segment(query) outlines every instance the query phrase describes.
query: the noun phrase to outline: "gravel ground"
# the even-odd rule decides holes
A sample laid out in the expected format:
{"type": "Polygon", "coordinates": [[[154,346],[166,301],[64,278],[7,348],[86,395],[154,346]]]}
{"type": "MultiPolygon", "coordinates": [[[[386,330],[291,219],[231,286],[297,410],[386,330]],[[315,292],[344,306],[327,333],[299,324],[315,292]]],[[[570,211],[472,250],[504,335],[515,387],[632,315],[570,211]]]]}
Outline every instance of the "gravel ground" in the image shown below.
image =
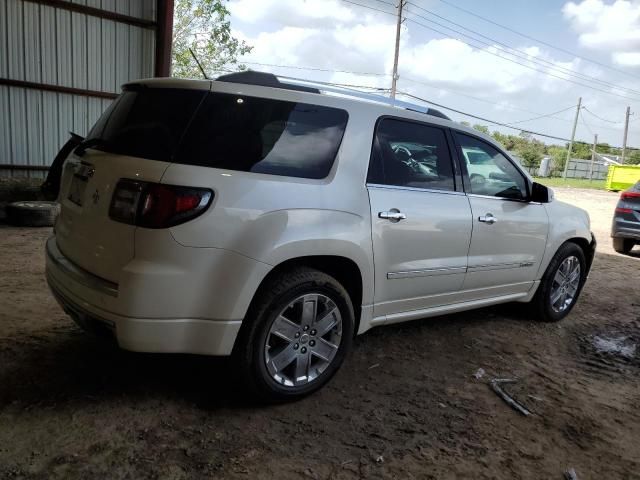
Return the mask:
{"type": "Polygon", "coordinates": [[[560,479],[567,468],[574,467],[580,479],[640,479],[640,251],[626,258],[612,252],[608,232],[617,194],[596,191],[556,189],[557,197],[589,209],[600,245],[591,275],[576,310],[561,324],[541,324],[527,317],[526,306],[504,306],[372,330],[356,340],[353,352],[332,382],[319,393],[294,404],[262,407],[241,395],[228,360],[211,358],[127,353],[84,334],[64,315],[47,290],[43,274],[43,244],[50,230],[0,227],[0,478],[240,478],[318,479],[379,478],[560,479]],[[527,418],[514,411],[493,393],[487,382],[494,377],[518,378],[508,391],[535,413],[527,418]],[[481,367],[487,373],[479,379],[472,376],[481,367]]]}

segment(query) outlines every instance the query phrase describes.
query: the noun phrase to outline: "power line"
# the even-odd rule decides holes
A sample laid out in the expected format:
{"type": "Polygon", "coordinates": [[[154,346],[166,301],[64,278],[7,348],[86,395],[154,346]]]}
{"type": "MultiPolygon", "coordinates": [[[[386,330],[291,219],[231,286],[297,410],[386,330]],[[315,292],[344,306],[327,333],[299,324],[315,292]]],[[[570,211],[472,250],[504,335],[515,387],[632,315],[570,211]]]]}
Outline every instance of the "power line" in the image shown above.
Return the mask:
{"type": "MultiPolygon", "coordinates": [[[[243,64],[263,66],[274,68],[318,71],[330,73],[345,73],[357,75],[380,76],[391,76],[388,74],[369,72],[359,72],[343,70],[338,70],[307,66],[299,66],[252,62],[240,61],[239,63],[243,64]]],[[[544,114],[526,109],[516,107],[509,105],[504,105],[503,108],[514,111],[520,111],[536,115],[536,117],[529,119],[510,122],[512,125],[531,121],[542,118],[550,118],[559,121],[570,123],[571,121],[567,119],[553,116],[573,108],[573,106],[554,113],[544,114]]],[[[498,102],[473,96],[459,91],[448,89],[411,78],[403,76],[403,80],[468,98],[481,102],[496,106],[498,102]]],[[[340,84],[333,84],[340,86],[348,86],[358,88],[365,88],[380,91],[389,91],[388,88],[377,87],[362,85],[340,84]]],[[[597,128],[619,132],[619,129],[601,126],[597,128]]],[[[234,72],[231,70],[217,70],[217,72],[224,73],[234,72]]]]}
{"type": "MultiPolygon", "coordinates": [[[[455,90],[445,88],[438,86],[432,85],[428,83],[404,76],[400,79],[413,83],[414,83],[438,90],[468,98],[477,101],[489,104],[494,106],[498,106],[499,102],[492,100],[480,98],[455,90]]],[[[519,111],[552,119],[564,122],[570,122],[572,121],[567,119],[544,114],[530,110],[509,105],[499,105],[503,108],[514,111],[519,111]]]]}
{"type": "Polygon", "coordinates": [[[505,127],[531,134],[544,137],[568,142],[570,139],[524,129],[510,125],[510,124],[502,122],[498,122],[487,118],[472,114],[427,100],[406,92],[398,92],[401,94],[426,103],[432,105],[469,117],[484,121],[491,124],[505,127]]]}
{"type": "Polygon", "coordinates": [[[620,124],[624,122],[622,122],[609,120],[602,117],[592,112],[585,106],[586,107],[583,107],[584,110],[593,116],[599,119],[608,123],[616,124],[620,124]]]}
{"type": "Polygon", "coordinates": [[[572,109],[576,107],[573,105],[571,106],[563,109],[549,114],[545,114],[535,117],[523,120],[512,122],[509,123],[512,125],[528,122],[544,118],[551,117],[555,115],[572,109]]]}
{"type": "MultiPolygon", "coordinates": [[[[508,61],[543,74],[552,77],[610,95],[635,101],[639,101],[640,99],[626,96],[589,85],[584,84],[571,79],[567,78],[548,72],[539,69],[531,65],[519,62],[511,58],[505,57],[489,50],[482,50],[486,53],[506,61],[508,61]]],[[[369,6],[349,0],[341,0],[344,2],[396,17],[395,14],[384,10],[369,6]]],[[[447,38],[452,38],[446,33],[407,17],[409,21],[441,35],[447,38]]],[[[481,50],[477,45],[471,44],[458,39],[462,43],[481,50]]],[[[491,45],[476,39],[472,40],[491,46],[491,45]]],[[[473,38],[463,33],[459,33],[468,38],[473,38]]],[[[506,51],[505,53],[514,55],[506,51]]],[[[445,28],[452,29],[445,26],[445,28]]]]}
{"type": "Polygon", "coordinates": [[[239,62],[243,64],[262,66],[272,67],[287,68],[301,70],[318,71],[322,72],[337,73],[341,73],[358,75],[367,76],[374,76],[387,77],[391,76],[390,74],[380,73],[339,70],[328,69],[316,67],[301,66],[281,65],[266,63],[250,62],[244,61],[239,62]]]}
{"type": "Polygon", "coordinates": [[[551,44],[531,36],[482,16],[464,8],[445,0],[438,0],[441,2],[449,6],[464,12],[475,17],[511,32],[522,37],[536,42],[564,53],[611,70],[628,76],[634,78],[639,79],[640,77],[597,61],[577,54],[573,52],[551,44]]]}
{"type": "Polygon", "coordinates": [[[543,68],[551,68],[555,71],[586,81],[596,82],[606,87],[616,88],[620,90],[625,90],[634,94],[640,94],[640,91],[631,89],[627,87],[623,87],[571,69],[557,65],[554,62],[541,58],[534,57],[522,50],[513,47],[507,44],[457,23],[411,2],[408,4],[428,14],[438,18],[487,40],[497,45],[491,45],[452,28],[442,24],[416,13],[412,14],[426,21],[447,29],[488,46],[499,46],[504,48],[496,47],[501,50],[506,50],[507,53],[519,58],[539,65],[544,63],[543,68]],[[511,51],[517,52],[519,55],[514,54],[511,51]]]}
{"type": "MultiPolygon", "coordinates": [[[[602,89],[567,78],[545,71],[535,67],[501,55],[486,49],[481,51],[506,61],[508,61],[551,77],[555,78],[610,95],[634,101],[639,101],[640,99],[631,97],[602,89]]],[[[446,33],[417,21],[411,18],[406,19],[424,28],[435,32],[447,38],[451,38],[451,36],[446,33]]],[[[458,41],[471,47],[480,48],[476,45],[471,44],[457,38],[458,41]]],[[[474,39],[476,42],[483,43],[488,46],[493,46],[490,44],[474,39]]],[[[466,37],[472,38],[462,33],[460,34],[466,37]]],[[[506,51],[505,53],[512,55],[514,55],[506,51]]]]}
{"type": "MultiPolygon", "coordinates": [[[[592,136],[594,135],[594,133],[590,126],[587,123],[584,117],[584,115],[583,114],[580,118],[583,124],[587,129],[592,136]]],[[[585,108],[583,107],[582,107],[583,109],[585,108]]]]}

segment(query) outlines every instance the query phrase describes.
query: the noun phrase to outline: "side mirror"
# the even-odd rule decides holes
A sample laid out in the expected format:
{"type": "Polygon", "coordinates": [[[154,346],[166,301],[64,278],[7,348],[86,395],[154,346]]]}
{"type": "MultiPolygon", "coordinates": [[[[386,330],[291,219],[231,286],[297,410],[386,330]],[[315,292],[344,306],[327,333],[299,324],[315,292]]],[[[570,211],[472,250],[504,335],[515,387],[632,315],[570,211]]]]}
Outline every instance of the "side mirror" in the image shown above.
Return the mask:
{"type": "Polygon", "coordinates": [[[543,185],[533,181],[532,188],[532,192],[530,197],[530,201],[540,203],[550,203],[554,197],[553,190],[543,185]]]}

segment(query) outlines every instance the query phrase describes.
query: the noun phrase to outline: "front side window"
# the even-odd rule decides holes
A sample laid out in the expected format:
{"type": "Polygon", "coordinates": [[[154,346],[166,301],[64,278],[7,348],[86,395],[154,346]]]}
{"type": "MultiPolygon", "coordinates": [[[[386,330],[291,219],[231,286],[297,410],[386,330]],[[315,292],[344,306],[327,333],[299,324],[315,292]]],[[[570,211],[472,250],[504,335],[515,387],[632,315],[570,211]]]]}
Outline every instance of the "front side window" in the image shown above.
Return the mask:
{"type": "Polygon", "coordinates": [[[518,170],[507,158],[494,147],[483,141],[455,131],[456,138],[461,150],[462,158],[465,164],[470,184],[470,193],[480,195],[523,200],[527,198],[527,190],[525,177],[518,170]]]}
{"type": "Polygon", "coordinates": [[[325,178],[331,170],[346,127],[348,116],[346,111],[324,106],[271,99],[218,93],[210,93],[202,104],[181,144],[181,150],[175,159],[176,163],[188,164],[240,171],[316,179],[325,178]]]}
{"type": "Polygon", "coordinates": [[[367,183],[439,190],[455,190],[454,178],[451,158],[444,130],[439,128],[412,122],[389,118],[385,118],[378,123],[367,183]]]}

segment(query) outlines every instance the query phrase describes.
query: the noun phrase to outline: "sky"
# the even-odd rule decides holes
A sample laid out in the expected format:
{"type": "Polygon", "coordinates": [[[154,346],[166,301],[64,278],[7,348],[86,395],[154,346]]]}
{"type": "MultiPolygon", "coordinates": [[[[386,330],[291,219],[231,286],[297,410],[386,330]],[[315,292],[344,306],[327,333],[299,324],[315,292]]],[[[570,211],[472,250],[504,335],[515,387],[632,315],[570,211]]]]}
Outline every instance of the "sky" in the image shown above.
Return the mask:
{"type": "MultiPolygon", "coordinates": [[[[622,145],[625,110],[630,105],[632,113],[627,145],[640,148],[640,0],[406,0],[405,17],[401,32],[398,90],[451,108],[496,121],[562,138],[569,138],[579,96],[585,108],[581,110],[575,139],[591,143],[596,132],[599,140],[618,147],[622,145]]],[[[253,47],[253,51],[240,59],[249,68],[293,77],[370,87],[390,88],[396,27],[395,0],[229,0],[233,34],[253,47]]],[[[517,130],[500,127],[440,108],[454,120],[489,125],[492,130],[518,134],[517,130]]],[[[563,143],[557,140],[537,137],[547,143],[563,143]]]]}

